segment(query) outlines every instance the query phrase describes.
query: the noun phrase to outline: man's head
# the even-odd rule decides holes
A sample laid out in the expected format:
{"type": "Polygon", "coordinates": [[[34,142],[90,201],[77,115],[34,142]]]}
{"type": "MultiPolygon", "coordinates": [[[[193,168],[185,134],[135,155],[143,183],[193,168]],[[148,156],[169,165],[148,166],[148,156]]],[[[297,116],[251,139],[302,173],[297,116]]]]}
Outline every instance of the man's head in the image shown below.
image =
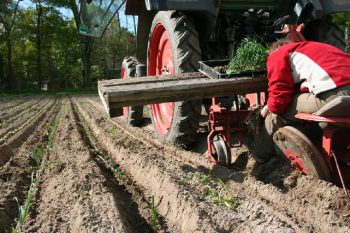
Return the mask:
{"type": "Polygon", "coordinates": [[[284,45],[291,43],[291,41],[287,39],[280,39],[270,45],[269,50],[269,55],[273,53],[278,50],[278,48],[284,45]]]}

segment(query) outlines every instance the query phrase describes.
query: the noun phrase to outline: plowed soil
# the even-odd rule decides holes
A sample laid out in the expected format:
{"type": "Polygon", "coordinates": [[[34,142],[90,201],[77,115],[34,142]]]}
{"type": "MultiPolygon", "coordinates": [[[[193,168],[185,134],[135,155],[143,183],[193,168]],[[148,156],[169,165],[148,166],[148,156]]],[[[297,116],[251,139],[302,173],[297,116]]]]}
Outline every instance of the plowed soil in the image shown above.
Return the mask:
{"type": "Polygon", "coordinates": [[[0,129],[0,232],[16,227],[23,232],[278,232],[350,232],[350,201],[341,188],[329,183],[304,176],[292,170],[278,158],[273,159],[264,165],[256,164],[245,147],[233,148],[233,166],[228,168],[208,162],[206,140],[206,117],[204,113],[197,145],[190,151],[159,141],[154,134],[148,117],[145,112],[145,123],[141,128],[127,126],[122,117],[108,119],[97,96],[73,96],[71,97],[55,97],[10,99],[0,102],[0,123],[5,122],[0,129]],[[27,194],[33,182],[33,174],[35,174],[35,194],[30,203],[28,214],[21,226],[19,222],[19,213],[18,204],[23,205],[28,198],[27,194]],[[38,154],[38,148],[42,148],[42,159],[39,166],[33,155],[38,154]]]}

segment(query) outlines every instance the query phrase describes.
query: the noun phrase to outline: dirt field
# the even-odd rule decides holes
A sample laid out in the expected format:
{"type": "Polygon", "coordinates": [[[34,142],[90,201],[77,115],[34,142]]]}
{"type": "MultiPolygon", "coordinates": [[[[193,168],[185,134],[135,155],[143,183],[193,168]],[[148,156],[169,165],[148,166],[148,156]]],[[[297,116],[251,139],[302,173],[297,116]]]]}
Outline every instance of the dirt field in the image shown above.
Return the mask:
{"type": "Polygon", "coordinates": [[[284,232],[350,232],[350,200],[344,194],[343,190],[329,183],[312,179],[292,171],[277,158],[264,165],[256,164],[245,148],[233,149],[233,166],[229,169],[208,162],[206,151],[206,129],[204,121],[198,136],[198,143],[192,151],[186,151],[158,140],[153,133],[149,117],[141,128],[135,128],[125,125],[122,118],[108,119],[97,95],[85,96],[55,97],[14,97],[0,102],[0,232],[11,231],[12,227],[22,232],[284,232]]]}

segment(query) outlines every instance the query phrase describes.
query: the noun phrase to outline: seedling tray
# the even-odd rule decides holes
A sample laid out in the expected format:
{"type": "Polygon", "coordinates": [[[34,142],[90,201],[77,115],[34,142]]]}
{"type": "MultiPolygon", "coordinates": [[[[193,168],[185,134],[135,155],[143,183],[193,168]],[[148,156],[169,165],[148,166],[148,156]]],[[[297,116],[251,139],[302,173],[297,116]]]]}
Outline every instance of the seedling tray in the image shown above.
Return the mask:
{"type": "Polygon", "coordinates": [[[199,61],[199,71],[211,78],[218,79],[223,79],[239,77],[246,76],[251,76],[253,77],[259,75],[263,75],[267,72],[265,70],[261,70],[247,71],[237,72],[228,74],[217,71],[219,70],[214,68],[219,67],[227,66],[230,60],[226,59],[222,59],[224,60],[217,60],[199,61]]]}

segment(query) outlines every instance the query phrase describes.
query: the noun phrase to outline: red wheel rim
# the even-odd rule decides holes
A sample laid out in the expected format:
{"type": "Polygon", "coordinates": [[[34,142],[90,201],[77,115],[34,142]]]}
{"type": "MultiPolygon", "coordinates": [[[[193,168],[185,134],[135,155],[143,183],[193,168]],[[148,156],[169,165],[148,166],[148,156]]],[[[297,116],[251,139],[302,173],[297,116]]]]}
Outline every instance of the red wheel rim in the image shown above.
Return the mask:
{"type": "MultiPolygon", "coordinates": [[[[168,73],[171,74],[175,73],[171,43],[167,32],[162,24],[157,24],[154,29],[150,41],[149,51],[148,66],[148,75],[160,75],[168,73]]],[[[174,109],[174,102],[167,102],[169,103],[153,104],[151,106],[151,112],[155,127],[158,133],[162,135],[166,135],[170,129],[173,117],[174,109]]]]}
{"type": "MultiPolygon", "coordinates": [[[[127,73],[124,67],[122,67],[121,74],[121,78],[123,79],[127,79],[127,73]]],[[[128,116],[129,112],[129,108],[127,107],[123,107],[123,115],[126,119],[128,116]]]]}
{"type": "Polygon", "coordinates": [[[286,148],[284,152],[284,153],[288,160],[290,160],[291,164],[293,165],[304,174],[308,174],[308,172],[301,158],[292,150],[288,148],[286,148]]]}

